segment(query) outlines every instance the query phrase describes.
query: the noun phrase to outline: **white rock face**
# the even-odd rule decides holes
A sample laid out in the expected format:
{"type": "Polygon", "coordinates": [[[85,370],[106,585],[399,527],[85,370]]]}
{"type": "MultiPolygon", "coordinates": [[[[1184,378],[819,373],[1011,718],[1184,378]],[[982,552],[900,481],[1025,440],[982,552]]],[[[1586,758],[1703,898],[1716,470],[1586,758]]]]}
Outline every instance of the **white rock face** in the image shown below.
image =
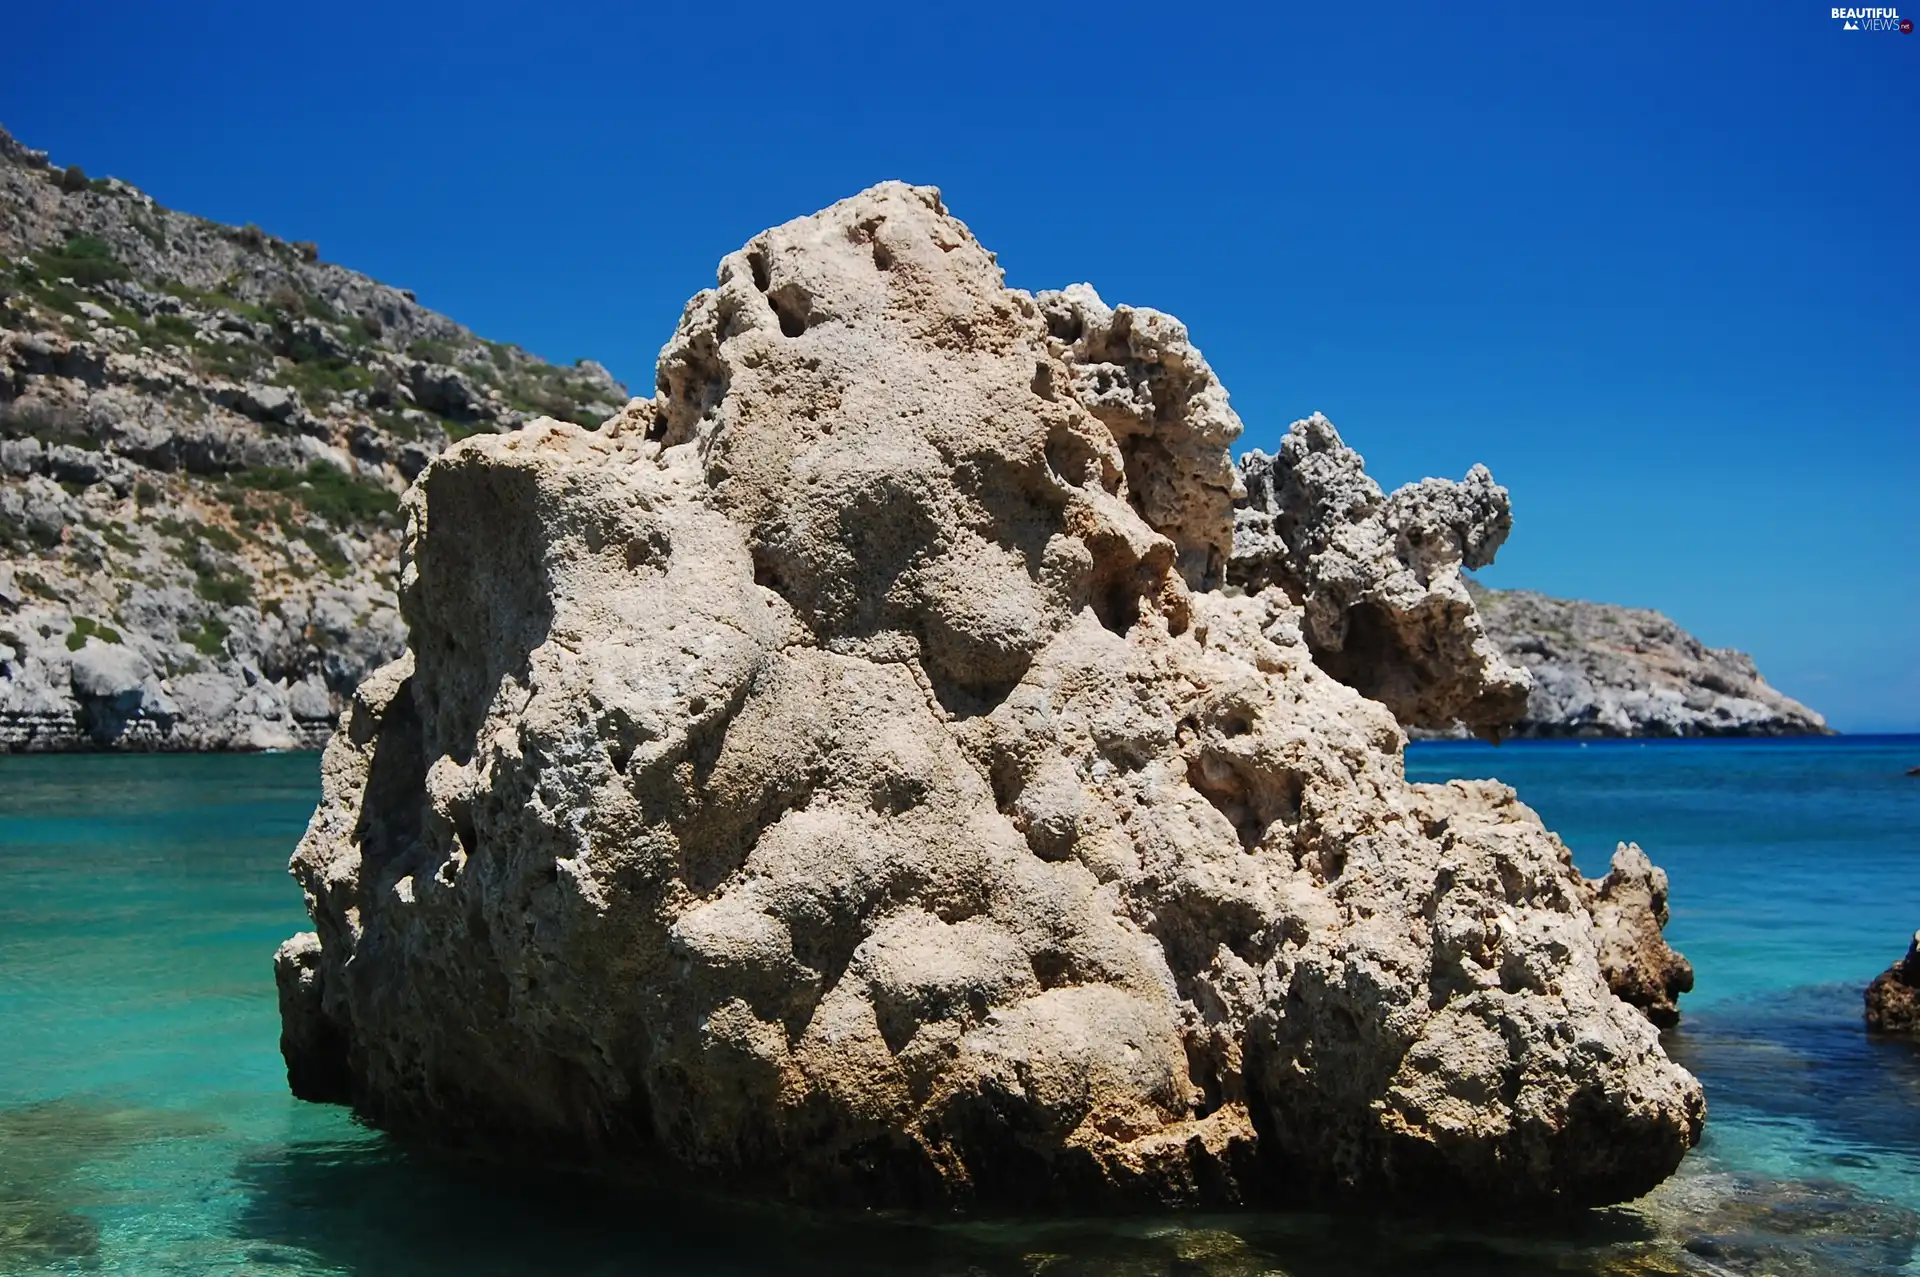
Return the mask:
{"type": "Polygon", "coordinates": [[[1107,308],[1084,287],[1035,298],[1006,288],[991,257],[928,189],[888,184],[754,238],[689,305],[659,363],[658,389],[596,433],[552,422],[456,444],[410,491],[401,599],[409,650],[362,685],[323,763],[325,796],[293,861],[316,926],[277,960],[294,1088],[434,1140],[648,1165],[808,1200],[863,1204],[1192,1205],[1396,1198],[1479,1206],[1628,1199],[1666,1176],[1701,1132],[1702,1092],[1606,983],[1586,889],[1563,846],[1502,786],[1406,784],[1394,715],[1320,669],[1287,590],[1223,593],[1234,497],[1227,396],[1177,323],[1150,311],[1107,308]]]}
{"type": "Polygon", "coordinates": [[[1829,731],[1822,715],[1770,686],[1747,653],[1711,648],[1659,612],[1584,601],[1556,599],[1528,591],[1475,589],[1473,597],[1490,637],[1508,659],[1530,671],[1534,687],[1524,715],[1514,724],[1513,733],[1525,737],[1600,736],[1662,737],[1820,735],[1829,731]]]}

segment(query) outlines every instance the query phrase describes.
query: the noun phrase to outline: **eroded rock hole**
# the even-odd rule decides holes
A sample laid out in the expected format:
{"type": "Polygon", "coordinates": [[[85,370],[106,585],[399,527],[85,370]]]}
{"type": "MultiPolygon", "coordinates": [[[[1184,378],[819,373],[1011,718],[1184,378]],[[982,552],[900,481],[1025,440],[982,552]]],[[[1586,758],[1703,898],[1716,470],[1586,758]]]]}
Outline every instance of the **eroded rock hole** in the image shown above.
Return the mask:
{"type": "Polygon", "coordinates": [[[1104,627],[1115,634],[1124,635],[1130,632],[1141,616],[1141,600],[1139,594],[1130,581],[1122,579],[1096,590],[1091,602],[1096,615],[1104,627]]]}
{"type": "Polygon", "coordinates": [[[1036,979],[1044,991],[1069,985],[1073,982],[1072,962],[1068,955],[1058,950],[1043,950],[1032,955],[1031,964],[1036,979]]]}
{"type": "Polygon", "coordinates": [[[1331,677],[1374,699],[1389,699],[1391,694],[1410,695],[1418,692],[1425,663],[1411,658],[1396,633],[1386,609],[1373,602],[1360,602],[1349,611],[1343,645],[1339,651],[1315,649],[1315,662],[1331,677]]]}
{"type": "Polygon", "coordinates": [[[765,293],[770,289],[770,270],[765,248],[760,245],[747,250],[746,257],[753,283],[758,291],[765,293]]]}
{"type": "Polygon", "coordinates": [[[478,851],[477,832],[474,821],[471,802],[460,801],[453,804],[450,812],[453,831],[462,849],[470,856],[478,851]]]}
{"type": "Polygon", "coordinates": [[[1293,825],[1299,821],[1304,785],[1302,777],[1291,771],[1254,769],[1240,759],[1208,748],[1189,762],[1188,782],[1223,814],[1234,827],[1244,848],[1251,851],[1261,844],[1275,824],[1293,825]]]}
{"type": "Polygon", "coordinates": [[[889,270],[895,263],[894,255],[881,240],[879,233],[886,220],[884,216],[873,216],[862,220],[849,229],[849,238],[856,243],[863,243],[869,246],[875,267],[882,271],[889,270]]]}
{"type": "Polygon", "coordinates": [[[787,283],[767,294],[769,303],[777,318],[782,333],[789,338],[799,337],[808,329],[811,313],[811,298],[795,284],[787,283]]]}
{"type": "Polygon", "coordinates": [[[648,534],[630,539],[625,548],[625,562],[629,570],[636,570],[645,566],[663,566],[670,555],[671,545],[664,532],[650,530],[648,534]]]}
{"type": "Polygon", "coordinates": [[[1025,673],[998,680],[964,681],[939,675],[930,668],[926,671],[935,696],[944,711],[956,719],[979,717],[990,713],[1006,700],[1019,684],[1025,673]]]}
{"type": "Polygon", "coordinates": [[[1025,780],[1020,767],[1016,760],[1009,758],[1002,758],[995,761],[989,769],[989,779],[995,796],[996,806],[1001,813],[1011,815],[1015,805],[1024,789],[1025,780]]]}
{"type": "Polygon", "coordinates": [[[924,803],[930,790],[929,783],[922,778],[903,774],[887,772],[876,776],[869,788],[869,807],[878,814],[896,816],[924,803]]]}
{"type": "Polygon", "coordinates": [[[769,553],[763,548],[755,548],[752,552],[755,584],[772,592],[791,603],[790,587],[769,553]]]}
{"type": "Polygon", "coordinates": [[[1200,1096],[1194,1106],[1193,1117],[1203,1118],[1218,1110],[1224,1102],[1224,1088],[1220,1077],[1218,1057],[1209,1044],[1189,1040],[1186,1044],[1189,1078],[1200,1091],[1200,1096]]]}
{"type": "Polygon", "coordinates": [[[1043,399],[1050,401],[1055,399],[1054,377],[1051,365],[1037,361],[1030,385],[1034,393],[1043,399]]]}
{"type": "Polygon", "coordinates": [[[1044,451],[1045,460],[1051,472],[1063,482],[1076,488],[1089,489],[1099,486],[1110,491],[1108,467],[1098,451],[1084,439],[1068,431],[1058,430],[1050,436],[1044,451]]]}

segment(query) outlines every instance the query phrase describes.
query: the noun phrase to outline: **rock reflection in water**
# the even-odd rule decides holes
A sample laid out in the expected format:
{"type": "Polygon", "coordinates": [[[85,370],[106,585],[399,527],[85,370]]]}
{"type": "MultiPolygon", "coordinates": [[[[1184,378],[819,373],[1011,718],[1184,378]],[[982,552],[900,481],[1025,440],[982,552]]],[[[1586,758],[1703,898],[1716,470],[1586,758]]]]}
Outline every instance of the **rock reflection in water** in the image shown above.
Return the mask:
{"type": "Polygon", "coordinates": [[[383,1140],[364,1143],[293,1145],[246,1161],[239,1170],[252,1195],[235,1228],[246,1253],[353,1274],[499,1275],[528,1273],[862,1275],[912,1277],[1382,1277],[1533,1277],[1548,1274],[1700,1274],[1704,1277],[1803,1277],[1902,1273],[1913,1259],[1920,1216],[1873,1200],[1845,1185],[1728,1174],[1700,1161],[1639,1204],[1497,1232],[1475,1231],[1404,1219],[1312,1215],[1188,1216],[1106,1219],[945,1221],[913,1216],[829,1214],[562,1175],[531,1175],[490,1165],[400,1153],[383,1140]]]}

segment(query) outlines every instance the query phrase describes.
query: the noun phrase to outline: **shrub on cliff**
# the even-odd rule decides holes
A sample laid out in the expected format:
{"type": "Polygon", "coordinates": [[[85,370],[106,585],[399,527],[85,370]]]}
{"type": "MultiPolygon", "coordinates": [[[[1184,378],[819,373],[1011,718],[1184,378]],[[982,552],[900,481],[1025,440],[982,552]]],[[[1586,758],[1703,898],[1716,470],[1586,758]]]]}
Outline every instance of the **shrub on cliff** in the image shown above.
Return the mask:
{"type": "Polygon", "coordinates": [[[99,237],[88,234],[77,234],[68,239],[60,251],[39,253],[36,260],[37,273],[44,281],[70,278],[82,288],[95,288],[109,281],[127,278],[129,271],[115,257],[110,246],[99,237]]]}
{"type": "Polygon", "coordinates": [[[236,485],[259,491],[284,493],[300,501],[309,512],[338,527],[347,527],[375,521],[396,512],[399,498],[380,485],[356,478],[322,462],[312,462],[303,472],[280,467],[258,467],[236,473],[233,480],[236,485]]]}

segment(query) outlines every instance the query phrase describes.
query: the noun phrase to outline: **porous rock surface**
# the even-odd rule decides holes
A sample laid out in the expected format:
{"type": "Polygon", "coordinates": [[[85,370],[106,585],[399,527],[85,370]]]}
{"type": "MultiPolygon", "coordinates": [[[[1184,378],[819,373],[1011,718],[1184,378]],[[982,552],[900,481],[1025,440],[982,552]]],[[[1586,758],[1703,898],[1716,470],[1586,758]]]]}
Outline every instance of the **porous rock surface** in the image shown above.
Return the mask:
{"type": "Polygon", "coordinates": [[[1606,876],[1588,880],[1589,905],[1599,937],[1599,954],[1602,970],[1616,995],[1642,1011],[1656,1026],[1669,1027],[1679,1022],[1678,997],[1693,988],[1694,976],[1691,964],[1667,943],[1662,932],[1670,917],[1668,876],[1634,843],[1618,844],[1606,876]]]}
{"type": "Polygon", "coordinates": [[[1588,890],[1565,849],[1503,785],[1408,785],[1394,715],[1320,669],[1287,590],[1217,591],[1231,542],[1233,412],[1178,322],[1076,290],[1034,297],[1006,288],[992,258],[928,189],[890,183],[754,238],[689,305],[658,366],[658,392],[595,432],[552,421],[456,444],[409,491],[400,596],[408,651],[361,685],[323,762],[324,798],[293,860],[316,927],[277,956],[294,1087],[416,1136],[658,1168],[826,1203],[1101,1207],[1325,1200],[1578,1204],[1635,1197],[1671,1172],[1702,1129],[1703,1094],[1642,1017],[1608,990],[1588,890]]]}
{"type": "Polygon", "coordinates": [[[1916,932],[1905,955],[1870,984],[1865,995],[1867,1026],[1873,1031],[1894,1034],[1920,1034],[1920,932],[1916,932]]]}
{"type": "Polygon", "coordinates": [[[1429,478],[1387,494],[1365,473],[1363,458],[1343,442],[1331,422],[1318,414],[1294,423],[1275,456],[1253,450],[1240,460],[1246,498],[1236,513],[1229,578],[1248,591],[1277,587],[1303,609],[1302,634],[1319,664],[1337,678],[1389,707],[1406,727],[1444,729],[1458,723],[1495,739],[1525,712],[1531,681],[1525,671],[1506,662],[1481,625],[1462,570],[1487,566],[1512,529],[1510,499],[1484,466],[1475,465],[1461,483],[1429,478]]]}

